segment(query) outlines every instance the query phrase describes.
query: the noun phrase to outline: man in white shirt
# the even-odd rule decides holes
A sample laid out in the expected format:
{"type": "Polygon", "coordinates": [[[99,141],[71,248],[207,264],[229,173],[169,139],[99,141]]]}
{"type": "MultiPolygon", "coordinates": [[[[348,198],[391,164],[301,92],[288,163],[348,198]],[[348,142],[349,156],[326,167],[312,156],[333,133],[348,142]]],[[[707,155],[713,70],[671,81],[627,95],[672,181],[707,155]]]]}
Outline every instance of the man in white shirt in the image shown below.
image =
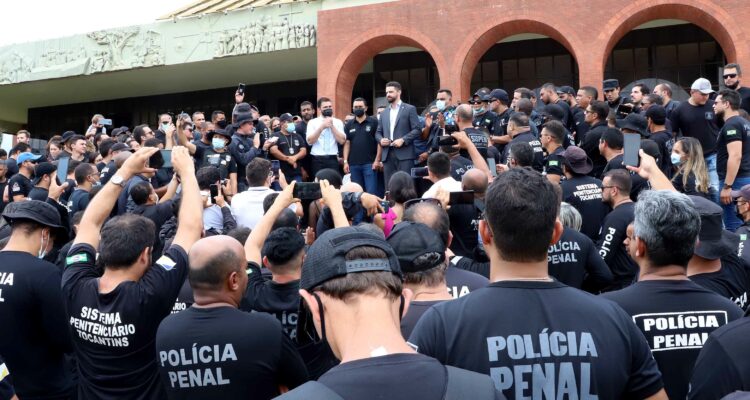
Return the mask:
{"type": "Polygon", "coordinates": [[[338,155],[339,145],[343,145],[346,140],[343,123],[341,120],[333,117],[333,108],[332,101],[326,97],[321,97],[318,101],[318,108],[319,116],[309,121],[307,125],[306,135],[306,139],[311,148],[310,154],[312,158],[312,172],[313,176],[322,169],[330,168],[339,171],[338,155]]]}
{"type": "Polygon", "coordinates": [[[438,188],[442,188],[448,192],[455,192],[462,191],[462,183],[452,178],[451,173],[451,167],[450,158],[447,154],[440,152],[435,152],[428,157],[427,164],[428,175],[427,179],[433,182],[433,185],[423,194],[422,198],[435,198],[438,188]]]}
{"type": "Polygon", "coordinates": [[[263,206],[263,202],[266,196],[275,192],[270,186],[274,178],[270,161],[256,156],[246,167],[246,177],[248,185],[247,190],[236,195],[232,198],[231,210],[238,226],[254,229],[255,226],[264,214],[263,206]]]}

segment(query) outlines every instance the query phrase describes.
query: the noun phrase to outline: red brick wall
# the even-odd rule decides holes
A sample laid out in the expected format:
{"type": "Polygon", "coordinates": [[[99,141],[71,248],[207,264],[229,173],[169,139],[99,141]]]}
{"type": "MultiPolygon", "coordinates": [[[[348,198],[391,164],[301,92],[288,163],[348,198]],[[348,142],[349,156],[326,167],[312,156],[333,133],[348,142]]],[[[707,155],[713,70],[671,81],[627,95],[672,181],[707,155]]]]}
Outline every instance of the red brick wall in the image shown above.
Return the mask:
{"type": "MultiPolygon", "coordinates": [[[[729,61],[750,66],[750,51],[745,44],[750,36],[750,2],[746,0],[643,0],[616,2],[609,0],[575,0],[567,2],[556,0],[504,0],[491,3],[472,0],[401,0],[401,1],[323,11],[318,13],[318,95],[333,98],[335,104],[349,104],[354,83],[358,74],[367,61],[388,48],[406,46],[421,48],[432,56],[439,73],[441,87],[450,88],[459,99],[468,99],[471,77],[477,63],[488,49],[503,38],[520,33],[539,33],[555,39],[568,49],[578,63],[580,85],[601,86],[605,64],[612,49],[623,36],[637,26],[654,19],[681,19],[696,24],[711,34],[721,46],[729,61]]],[[[337,109],[343,115],[345,106],[337,109]]]]}

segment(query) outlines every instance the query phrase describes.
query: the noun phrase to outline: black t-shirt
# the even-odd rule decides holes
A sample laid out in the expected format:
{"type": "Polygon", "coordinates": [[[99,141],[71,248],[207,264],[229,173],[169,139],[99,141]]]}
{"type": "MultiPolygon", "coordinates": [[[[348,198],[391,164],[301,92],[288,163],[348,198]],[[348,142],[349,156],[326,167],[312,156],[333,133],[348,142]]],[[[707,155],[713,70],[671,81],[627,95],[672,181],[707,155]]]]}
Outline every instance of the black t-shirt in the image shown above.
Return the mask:
{"type": "Polygon", "coordinates": [[[178,293],[186,277],[188,266],[187,253],[180,247],[173,244],[146,272],[138,282],[124,281],[109,293],[99,293],[99,276],[94,272],[96,252],[89,244],[77,244],[72,247],[67,258],[62,283],[64,302],[68,314],[79,371],[78,393],[80,398],[120,398],[141,399],[164,398],[165,389],[159,380],[157,360],[154,345],[157,329],[160,323],[172,310],[178,293]]]}
{"type": "Polygon", "coordinates": [[[0,357],[0,399],[5,400],[11,399],[15,395],[15,391],[13,387],[12,378],[9,370],[2,357],[0,357]]]}
{"type": "Polygon", "coordinates": [[[713,111],[713,101],[709,100],[702,106],[693,106],[687,101],[681,102],[673,111],[670,118],[672,125],[673,132],[682,132],[683,136],[696,138],[701,144],[704,156],[714,154],[716,150],[716,138],[718,130],[716,117],[713,111]]]}
{"type": "Polygon", "coordinates": [[[413,301],[409,303],[408,311],[401,320],[401,331],[404,338],[408,340],[408,339],[417,323],[424,313],[433,305],[441,303],[446,300],[435,300],[431,301],[413,301]]]}
{"type": "Polygon", "coordinates": [[[356,118],[351,120],[343,127],[346,134],[346,140],[350,142],[349,156],[348,161],[349,165],[353,165],[372,164],[375,159],[378,144],[374,137],[378,126],[378,119],[370,116],[360,123],[356,118]]]}
{"type": "Polygon", "coordinates": [[[100,171],[100,181],[102,185],[105,185],[111,178],[116,172],[117,170],[114,160],[113,160],[109,162],[108,162],[104,168],[100,171]]]}
{"type": "Polygon", "coordinates": [[[18,173],[11,178],[8,183],[8,191],[9,203],[14,201],[13,198],[20,195],[24,197],[28,197],[33,187],[32,181],[22,174],[18,173]]]}
{"type": "Polygon", "coordinates": [[[667,176],[671,176],[669,173],[672,167],[671,158],[671,153],[674,142],[671,132],[665,131],[652,132],[649,138],[657,143],[660,153],[660,166],[662,170],[667,176]]]}
{"type": "Polygon", "coordinates": [[[571,113],[573,117],[573,124],[572,131],[574,131],[575,139],[575,144],[579,144],[585,136],[590,129],[589,125],[585,121],[585,111],[579,106],[575,106],[571,108],[571,113]]]}
{"type": "Polygon", "coordinates": [[[602,182],[595,178],[588,176],[574,176],[560,182],[563,193],[563,201],[569,203],[578,210],[582,217],[582,224],[580,232],[586,235],[594,241],[598,240],[602,223],[609,211],[609,207],[602,201],[602,182]]]}
{"type": "Polygon", "coordinates": [[[44,187],[34,186],[31,190],[28,195],[28,198],[32,200],[45,201],[47,200],[49,192],[48,189],[42,188],[44,187]]]}
{"type": "MultiPolygon", "coordinates": [[[[472,142],[483,158],[486,160],[488,152],[489,140],[490,136],[487,130],[483,128],[465,128],[464,131],[472,142]]],[[[470,156],[467,150],[460,150],[460,155],[470,160],[470,156]]]]}
{"type": "Polygon", "coordinates": [[[582,233],[566,227],[559,241],[548,248],[548,264],[549,274],[562,283],[580,289],[584,287],[584,280],[588,283],[587,287],[594,290],[606,288],[613,280],[612,274],[598,252],[592,240],[582,233]]]}
{"type": "Polygon", "coordinates": [[[696,360],[690,385],[689,399],[719,399],[737,390],[750,391],[750,359],[747,355],[747,351],[750,347],[750,317],[746,317],[730,323],[713,331],[705,342],[696,360]]]}
{"type": "Polygon", "coordinates": [[[460,182],[463,176],[468,170],[473,168],[473,164],[471,160],[467,158],[458,155],[451,158],[451,177],[456,180],[460,182]]]}
{"type": "MultiPolygon", "coordinates": [[[[286,156],[292,156],[298,154],[302,148],[305,148],[305,143],[301,136],[296,133],[289,135],[285,135],[279,132],[272,135],[271,137],[277,137],[278,139],[276,143],[277,149],[286,156]]],[[[301,173],[299,159],[297,162],[297,167],[295,168],[290,164],[283,160],[279,160],[280,167],[285,176],[290,179],[296,175],[300,175],[301,173]]],[[[273,154],[269,152],[269,159],[277,159],[273,154]]]]}
{"type": "Polygon", "coordinates": [[[90,201],[90,196],[89,192],[79,188],[76,188],[68,200],[68,204],[67,205],[70,210],[70,214],[73,215],[79,211],[84,211],[88,205],[90,201]]]}
{"type": "Polygon", "coordinates": [[[701,347],[712,331],[742,316],[741,310],[730,301],[688,280],[652,280],[639,282],[627,288],[601,296],[614,301],[628,313],[645,336],[662,373],[666,392],[670,399],[682,399],[686,398],[693,365],[701,347]]]}
{"type": "Polygon", "coordinates": [[[162,384],[166,389],[168,399],[236,399],[245,398],[270,399],[279,395],[278,386],[283,385],[292,389],[307,381],[307,371],[293,344],[282,332],[281,326],[273,317],[259,313],[249,314],[229,306],[205,308],[191,307],[184,311],[165,318],[156,334],[156,352],[162,384]]]}
{"type": "Polygon", "coordinates": [[[631,186],[630,197],[632,201],[637,201],[638,195],[644,190],[650,189],[650,183],[639,175],[627,169],[624,163],[624,158],[623,154],[619,154],[610,160],[605,167],[603,173],[604,174],[611,170],[618,169],[626,170],[630,174],[631,182],[631,186]]]}
{"type": "Polygon", "coordinates": [[[491,135],[496,135],[495,128],[497,124],[498,115],[492,111],[487,111],[484,113],[479,115],[475,115],[473,119],[473,126],[476,128],[483,128],[491,135]]]}
{"type": "Polygon", "coordinates": [[[287,283],[282,284],[271,281],[273,280],[266,281],[262,276],[260,268],[256,263],[248,262],[248,285],[240,308],[244,311],[255,311],[268,313],[273,315],[281,323],[284,333],[292,340],[296,339],[296,331],[298,316],[298,310],[300,302],[299,289],[299,280],[295,280],[287,283]]]}
{"type": "Polygon", "coordinates": [[[485,287],[489,284],[489,280],[485,277],[476,273],[449,266],[446,271],[446,282],[449,292],[453,298],[457,298],[462,297],[474,291],[485,287]]]}
{"type": "Polygon", "coordinates": [[[156,204],[150,205],[139,205],[133,210],[133,214],[141,215],[153,221],[155,226],[155,240],[153,254],[160,257],[163,246],[159,237],[159,233],[163,225],[173,217],[176,213],[176,207],[172,198],[156,204]]]}
{"type": "Polygon", "coordinates": [[[727,165],[729,156],[727,146],[730,143],[738,141],[741,143],[741,157],[739,166],[736,177],[739,178],[750,176],[750,143],[746,146],[745,144],[748,140],[748,135],[750,132],[750,122],[739,116],[734,116],[726,120],[719,133],[716,145],[717,161],[717,173],[722,180],[726,177],[727,171],[727,165]]]}
{"type": "Polygon", "coordinates": [[[196,147],[196,151],[194,157],[198,162],[198,169],[208,166],[212,166],[218,168],[220,172],[221,179],[228,179],[230,173],[237,173],[237,165],[235,160],[230,153],[228,147],[221,153],[217,152],[211,148],[205,149],[201,147],[196,147]]]}
{"type": "Polygon", "coordinates": [[[450,229],[453,235],[453,239],[450,246],[451,251],[456,255],[461,256],[471,256],[478,244],[478,226],[479,222],[482,218],[482,211],[476,206],[484,203],[480,200],[476,199],[474,204],[457,204],[453,205],[448,209],[448,213],[450,224],[450,229]]]}
{"type": "Polygon", "coordinates": [[[593,169],[588,175],[598,178],[601,178],[602,172],[607,163],[606,159],[600,154],[598,147],[602,134],[609,128],[606,121],[593,124],[582,140],[580,146],[586,153],[593,163],[593,169]]]}
{"type": "Polygon", "coordinates": [[[683,173],[679,172],[673,177],[671,182],[676,190],[687,195],[691,195],[700,196],[705,198],[710,199],[709,193],[699,192],[696,185],[696,181],[694,173],[691,172],[688,176],[687,181],[687,185],[683,184],[683,173]]]}
{"type": "Polygon", "coordinates": [[[629,285],[634,281],[639,270],[638,266],[628,254],[626,249],[623,243],[626,237],[626,231],[627,227],[634,219],[634,209],[635,203],[629,202],[620,205],[609,213],[603,222],[600,237],[597,243],[599,253],[609,267],[614,277],[613,285],[611,289],[619,289],[629,285]]]}
{"type": "Polygon", "coordinates": [[[401,400],[423,400],[444,399],[447,382],[445,367],[435,359],[420,354],[399,353],[356,360],[340,364],[322,375],[318,381],[345,399],[373,400],[378,399],[401,400]]]}
{"type": "Polygon", "coordinates": [[[739,236],[740,240],[738,245],[737,254],[742,260],[745,265],[750,265],[750,226],[746,223],[740,227],[734,232],[739,236]]]}
{"type": "Polygon", "coordinates": [[[545,158],[545,163],[544,170],[545,174],[550,175],[557,175],[564,178],[564,174],[562,168],[564,162],[564,158],[560,155],[563,153],[564,149],[561,145],[545,158]]]}
{"type": "Polygon", "coordinates": [[[750,271],[745,263],[735,254],[730,254],[721,258],[721,269],[715,272],[692,275],[688,278],[694,282],[705,288],[714,292],[732,301],[744,310],[748,309],[748,289],[750,289],[750,271]]]}
{"type": "Polygon", "coordinates": [[[534,136],[531,132],[527,131],[528,132],[521,133],[512,138],[511,142],[505,146],[502,163],[508,164],[511,158],[510,150],[513,144],[520,142],[525,142],[529,144],[533,150],[534,154],[534,158],[532,166],[534,170],[541,172],[543,171],[544,163],[544,158],[543,149],[538,138],[534,136]]]}
{"type": "Polygon", "coordinates": [[[750,88],[746,87],[740,87],[736,90],[740,95],[741,99],[741,103],[740,108],[744,109],[746,112],[750,113],[750,88]]]}
{"type": "Polygon", "coordinates": [[[188,281],[187,278],[181,287],[172,309],[171,314],[174,314],[185,310],[191,307],[194,303],[194,298],[192,288],[189,283],[189,279],[188,281]]]}
{"type": "Polygon", "coordinates": [[[417,346],[419,352],[434,357],[442,363],[490,375],[495,385],[507,398],[592,398],[597,395],[599,399],[645,398],[656,393],[662,388],[661,375],[651,355],[645,339],[625,312],[614,303],[557,282],[521,281],[500,281],[463,298],[434,305],[421,317],[408,341],[417,346]]]}
{"type": "MultiPolygon", "coordinates": [[[[507,135],[507,124],[510,117],[512,113],[512,109],[508,108],[502,113],[497,115],[494,131],[492,136],[502,136],[507,135]]],[[[501,153],[505,145],[499,144],[495,144],[494,147],[501,153]]],[[[498,161],[500,159],[495,159],[498,161]]]]}
{"type": "Polygon", "coordinates": [[[60,288],[61,272],[55,265],[24,252],[3,250],[0,254],[0,353],[5,359],[7,366],[13,373],[15,390],[20,398],[56,399],[71,396],[73,388],[70,372],[64,358],[64,353],[72,351],[70,333],[67,327],[60,288]]]}

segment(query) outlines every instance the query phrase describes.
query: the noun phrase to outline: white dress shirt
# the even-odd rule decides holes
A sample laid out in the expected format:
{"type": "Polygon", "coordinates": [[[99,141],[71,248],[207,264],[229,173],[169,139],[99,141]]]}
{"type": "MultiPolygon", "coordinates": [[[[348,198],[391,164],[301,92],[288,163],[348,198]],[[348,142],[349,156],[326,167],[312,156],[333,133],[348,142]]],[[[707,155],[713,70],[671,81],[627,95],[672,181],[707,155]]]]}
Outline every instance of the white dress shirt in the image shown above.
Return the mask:
{"type": "MultiPolygon", "coordinates": [[[[254,229],[261,218],[264,214],[263,205],[264,198],[275,191],[268,187],[263,186],[261,187],[249,187],[246,191],[239,193],[232,198],[231,211],[235,219],[238,226],[254,229]]],[[[294,211],[297,205],[293,204],[289,208],[294,211]]]]}
{"type": "Polygon", "coordinates": [[[395,110],[393,106],[390,106],[391,108],[389,112],[389,116],[390,128],[389,137],[392,142],[393,138],[393,134],[401,104],[402,104],[401,100],[396,101],[398,102],[392,103],[395,104],[395,110]]]}
{"type": "Polygon", "coordinates": [[[438,188],[442,188],[449,192],[457,192],[462,191],[462,186],[461,182],[457,181],[450,176],[440,180],[436,182],[423,194],[422,198],[433,198],[436,196],[438,188]]]}
{"type": "MultiPolygon", "coordinates": [[[[335,136],[331,128],[326,128],[321,133],[316,142],[312,145],[310,154],[313,156],[321,156],[338,155],[338,144],[335,136]]],[[[318,117],[309,121],[306,132],[306,138],[308,142],[324,121],[324,117],[318,117]]],[[[333,118],[333,125],[339,132],[343,132],[344,130],[343,122],[337,118],[333,118]]]]}

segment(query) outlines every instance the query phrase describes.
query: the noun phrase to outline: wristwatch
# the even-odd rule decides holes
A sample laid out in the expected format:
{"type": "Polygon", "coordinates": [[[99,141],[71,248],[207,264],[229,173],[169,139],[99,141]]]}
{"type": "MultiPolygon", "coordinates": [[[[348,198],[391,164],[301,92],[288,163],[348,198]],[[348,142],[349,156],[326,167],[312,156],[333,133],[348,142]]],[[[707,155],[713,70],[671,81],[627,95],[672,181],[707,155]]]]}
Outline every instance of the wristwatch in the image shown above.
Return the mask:
{"type": "Polygon", "coordinates": [[[124,188],[125,184],[124,178],[121,176],[116,174],[111,177],[109,182],[113,183],[113,184],[124,188]]]}
{"type": "Polygon", "coordinates": [[[732,189],[733,184],[729,184],[725,183],[723,187],[723,189],[732,189]]]}

